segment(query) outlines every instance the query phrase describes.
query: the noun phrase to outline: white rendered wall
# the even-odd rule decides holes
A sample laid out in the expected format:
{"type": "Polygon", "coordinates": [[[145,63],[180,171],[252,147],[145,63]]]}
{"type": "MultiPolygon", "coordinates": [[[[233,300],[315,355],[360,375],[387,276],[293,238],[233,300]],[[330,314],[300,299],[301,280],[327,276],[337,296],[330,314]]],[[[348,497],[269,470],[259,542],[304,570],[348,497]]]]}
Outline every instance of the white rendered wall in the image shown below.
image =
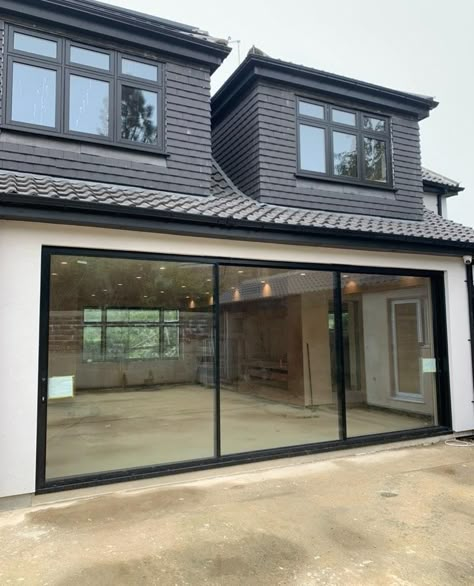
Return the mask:
{"type": "Polygon", "coordinates": [[[0,222],[0,497],[35,492],[35,482],[39,317],[41,251],[42,245],[133,251],[280,261],[374,266],[400,268],[402,273],[404,268],[445,271],[446,292],[448,308],[448,336],[453,418],[453,426],[456,431],[474,430],[473,386],[470,355],[467,295],[465,280],[465,268],[461,258],[344,250],[176,236],[91,228],[4,221],[0,222]]]}

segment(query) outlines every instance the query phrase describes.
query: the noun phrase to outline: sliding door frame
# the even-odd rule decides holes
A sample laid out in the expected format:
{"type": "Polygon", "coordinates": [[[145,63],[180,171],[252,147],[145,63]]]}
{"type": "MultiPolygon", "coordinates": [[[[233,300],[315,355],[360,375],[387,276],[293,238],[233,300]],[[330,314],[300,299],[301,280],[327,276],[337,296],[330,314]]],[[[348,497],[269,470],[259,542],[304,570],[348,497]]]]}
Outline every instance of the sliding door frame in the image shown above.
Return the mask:
{"type": "Polygon", "coordinates": [[[36,494],[160,476],[182,472],[205,469],[327,451],[407,439],[428,437],[448,433],[451,429],[451,417],[444,276],[443,271],[429,271],[403,268],[357,266],[344,264],[303,263],[196,256],[78,248],[44,246],[42,250],[40,314],[38,396],[36,494]],[[214,456],[210,458],[126,469],[48,480],[46,479],[48,358],[50,293],[50,268],[52,255],[71,256],[83,256],[151,261],[188,262],[213,266],[214,368],[215,407],[214,412],[214,456]],[[221,266],[239,266],[332,272],[334,280],[333,297],[335,316],[335,348],[337,365],[336,376],[339,418],[339,440],[223,455],[221,450],[220,377],[220,310],[219,297],[220,279],[219,270],[221,266]],[[438,364],[436,376],[438,425],[408,430],[348,438],[346,417],[344,347],[343,336],[341,274],[346,273],[411,276],[429,278],[431,285],[434,346],[438,364]]]}

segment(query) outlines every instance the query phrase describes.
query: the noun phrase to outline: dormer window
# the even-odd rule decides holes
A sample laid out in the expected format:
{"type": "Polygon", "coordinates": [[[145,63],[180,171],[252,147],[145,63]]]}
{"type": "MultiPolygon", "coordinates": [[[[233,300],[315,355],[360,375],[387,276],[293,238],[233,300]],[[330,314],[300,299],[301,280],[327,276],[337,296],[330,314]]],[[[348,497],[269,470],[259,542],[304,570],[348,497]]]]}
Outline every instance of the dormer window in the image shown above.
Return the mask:
{"type": "Polygon", "coordinates": [[[298,165],[298,173],[319,178],[370,185],[391,186],[389,119],[385,117],[314,101],[304,98],[297,98],[298,165]]]}
{"type": "Polygon", "coordinates": [[[141,59],[137,57],[32,31],[10,27],[8,41],[7,107],[4,121],[7,127],[102,143],[116,144],[133,148],[160,151],[164,148],[163,80],[163,63],[141,59]]]}

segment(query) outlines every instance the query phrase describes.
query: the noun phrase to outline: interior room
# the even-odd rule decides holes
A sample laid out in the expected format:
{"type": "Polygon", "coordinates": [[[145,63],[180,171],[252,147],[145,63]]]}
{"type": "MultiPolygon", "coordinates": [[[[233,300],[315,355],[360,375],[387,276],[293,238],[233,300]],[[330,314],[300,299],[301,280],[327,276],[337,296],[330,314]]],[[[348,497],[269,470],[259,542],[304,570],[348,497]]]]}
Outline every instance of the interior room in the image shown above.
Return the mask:
{"type": "Polygon", "coordinates": [[[253,266],[86,255],[52,254],[50,269],[46,474],[47,480],[111,471],[211,458],[224,455],[345,439],[340,416],[344,397],[348,438],[424,427],[436,424],[436,385],[430,283],[428,278],[253,266]],[[341,280],[340,316],[335,309],[335,290],[341,280]],[[340,322],[343,358],[338,352],[335,336],[340,322]]]}

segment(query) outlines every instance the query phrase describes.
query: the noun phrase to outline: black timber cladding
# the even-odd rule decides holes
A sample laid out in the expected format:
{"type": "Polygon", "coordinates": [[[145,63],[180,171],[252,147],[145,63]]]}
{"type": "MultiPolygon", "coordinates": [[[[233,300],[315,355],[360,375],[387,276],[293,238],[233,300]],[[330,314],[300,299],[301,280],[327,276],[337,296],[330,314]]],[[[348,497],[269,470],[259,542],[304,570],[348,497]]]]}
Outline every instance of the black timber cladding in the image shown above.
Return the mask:
{"type": "Polygon", "coordinates": [[[390,93],[384,106],[376,106],[377,96],[370,95],[370,107],[359,94],[356,98],[346,89],[337,97],[338,88],[334,88],[334,96],[310,91],[299,85],[280,82],[250,68],[253,59],[251,55],[213,98],[213,148],[216,159],[237,186],[262,202],[323,210],[374,215],[411,220],[421,219],[423,211],[423,190],[418,119],[423,117],[435,103],[425,98],[413,97],[416,107],[411,105],[411,94],[407,99],[409,103],[396,108],[396,99],[390,93]],[[297,176],[296,96],[299,95],[391,116],[392,161],[394,180],[393,190],[338,183],[297,176]],[[257,130],[257,138],[250,139],[246,132],[250,132],[250,120],[241,116],[241,101],[248,100],[249,87],[253,105],[252,127],[257,130]],[[245,162],[244,166],[236,155],[236,150],[245,162]],[[242,118],[241,123],[235,123],[235,118],[242,118]],[[253,188],[248,189],[249,180],[253,188]]]}
{"type": "MultiPolygon", "coordinates": [[[[0,160],[2,169],[58,176],[74,179],[86,179],[147,188],[155,188],[198,195],[209,195],[212,162],[210,124],[210,71],[208,67],[194,63],[188,63],[169,58],[165,66],[165,144],[166,156],[131,151],[115,146],[89,144],[85,141],[45,137],[41,135],[3,130],[0,134],[0,160]]],[[[0,21],[1,35],[0,88],[2,115],[5,93],[4,78],[5,30],[4,21],[0,21]]],[[[99,44],[96,39],[73,35],[74,39],[95,46],[99,44]]],[[[137,56],[150,57],[150,53],[134,51],[137,56]]],[[[107,47],[116,48],[113,43],[107,43],[107,47]]]]}
{"type": "Polygon", "coordinates": [[[260,187],[260,172],[259,168],[260,158],[259,125],[259,95],[254,86],[241,98],[230,116],[223,119],[220,124],[213,129],[212,140],[212,147],[214,156],[224,170],[235,184],[247,195],[258,198],[260,187]]]}

